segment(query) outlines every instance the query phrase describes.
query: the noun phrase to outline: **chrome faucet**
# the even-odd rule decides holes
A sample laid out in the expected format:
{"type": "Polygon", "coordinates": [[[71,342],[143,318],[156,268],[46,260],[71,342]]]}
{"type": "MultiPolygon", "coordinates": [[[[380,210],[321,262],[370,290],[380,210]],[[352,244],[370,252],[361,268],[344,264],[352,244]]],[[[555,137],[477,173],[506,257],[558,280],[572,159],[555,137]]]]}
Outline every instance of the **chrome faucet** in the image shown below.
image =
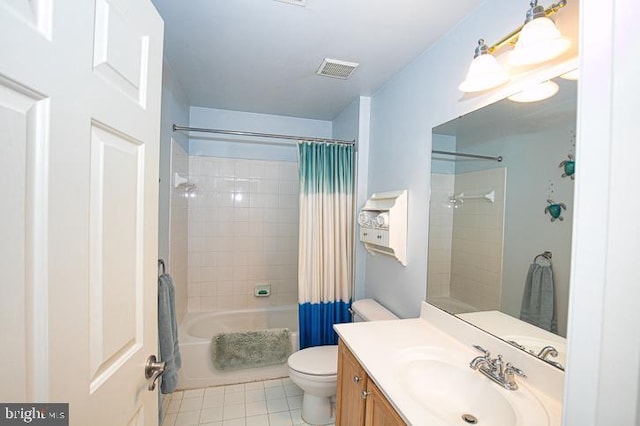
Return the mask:
{"type": "Polygon", "coordinates": [[[544,346],[537,355],[537,357],[542,358],[540,359],[547,360],[547,356],[556,357],[558,356],[558,353],[556,349],[552,346],[544,346]]]}
{"type": "Polygon", "coordinates": [[[498,355],[497,357],[492,359],[490,356],[490,352],[478,345],[474,345],[472,346],[484,354],[475,358],[470,363],[470,368],[478,371],[496,383],[509,390],[518,390],[518,385],[515,380],[515,376],[526,378],[526,376],[523,371],[515,367],[510,362],[504,363],[502,355],[498,355]]]}
{"type": "Polygon", "coordinates": [[[472,346],[484,354],[484,355],[476,357],[470,363],[470,368],[474,369],[476,370],[482,366],[488,367],[492,367],[492,361],[490,358],[490,352],[486,350],[478,345],[474,345],[472,346]]]}
{"type": "Polygon", "coordinates": [[[554,347],[549,345],[542,348],[536,356],[546,362],[564,371],[564,367],[559,363],[555,361],[548,359],[548,357],[554,357],[554,358],[558,356],[558,351],[554,347]]]}

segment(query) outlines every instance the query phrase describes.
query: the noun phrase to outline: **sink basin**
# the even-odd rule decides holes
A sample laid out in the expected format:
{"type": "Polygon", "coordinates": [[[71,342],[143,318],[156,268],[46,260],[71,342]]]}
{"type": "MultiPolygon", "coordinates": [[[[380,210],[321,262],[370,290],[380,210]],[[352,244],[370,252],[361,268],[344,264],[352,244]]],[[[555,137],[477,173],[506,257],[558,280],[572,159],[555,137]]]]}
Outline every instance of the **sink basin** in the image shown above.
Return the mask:
{"type": "Polygon", "coordinates": [[[456,356],[434,347],[419,347],[405,350],[395,360],[395,371],[397,379],[411,398],[448,425],[462,425],[473,424],[497,426],[542,426],[549,425],[549,419],[545,409],[537,398],[523,385],[519,390],[511,391],[502,388],[484,376],[479,372],[469,368],[469,360],[456,356]]]}

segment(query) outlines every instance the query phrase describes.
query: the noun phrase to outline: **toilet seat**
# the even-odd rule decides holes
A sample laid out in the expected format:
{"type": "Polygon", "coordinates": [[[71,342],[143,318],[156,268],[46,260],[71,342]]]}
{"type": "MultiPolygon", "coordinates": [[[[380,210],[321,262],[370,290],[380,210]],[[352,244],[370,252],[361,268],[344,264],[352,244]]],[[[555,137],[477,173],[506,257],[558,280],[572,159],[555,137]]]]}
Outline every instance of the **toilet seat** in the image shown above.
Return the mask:
{"type": "Polygon", "coordinates": [[[315,376],[337,376],[338,345],[326,345],[307,348],[293,353],[288,359],[289,368],[301,374],[315,376]]]}

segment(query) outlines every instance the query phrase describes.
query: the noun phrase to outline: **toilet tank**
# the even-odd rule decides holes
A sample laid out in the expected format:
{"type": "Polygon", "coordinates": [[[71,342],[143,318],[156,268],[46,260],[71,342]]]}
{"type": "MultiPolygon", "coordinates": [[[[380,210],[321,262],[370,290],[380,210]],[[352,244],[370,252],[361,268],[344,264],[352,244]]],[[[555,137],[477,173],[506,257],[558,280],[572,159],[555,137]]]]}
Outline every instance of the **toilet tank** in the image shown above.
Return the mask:
{"type": "Polygon", "coordinates": [[[398,317],[374,300],[372,299],[361,299],[352,303],[351,310],[353,317],[353,322],[387,320],[398,319],[398,317]]]}

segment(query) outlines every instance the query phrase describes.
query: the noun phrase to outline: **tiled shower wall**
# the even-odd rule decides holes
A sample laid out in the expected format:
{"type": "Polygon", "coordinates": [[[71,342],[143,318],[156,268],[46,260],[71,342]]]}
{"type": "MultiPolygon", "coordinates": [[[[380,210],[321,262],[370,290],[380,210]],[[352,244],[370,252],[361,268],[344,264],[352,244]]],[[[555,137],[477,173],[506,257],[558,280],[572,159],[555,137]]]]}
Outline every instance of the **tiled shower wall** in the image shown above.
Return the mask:
{"type": "MultiPolygon", "coordinates": [[[[502,274],[502,262],[504,225],[506,168],[497,168],[486,170],[455,174],[446,174],[432,173],[429,230],[428,291],[429,298],[451,298],[466,305],[481,310],[490,310],[499,309],[501,304],[502,274]],[[461,193],[472,196],[484,194],[492,190],[496,192],[493,204],[483,199],[467,199],[455,206],[448,201],[452,195],[461,193]]],[[[446,309],[454,309],[451,305],[446,309]]]]}
{"type": "Polygon", "coordinates": [[[492,190],[495,191],[495,201],[491,203],[483,199],[466,199],[458,208],[454,209],[451,260],[451,279],[450,296],[481,310],[495,310],[501,307],[503,241],[504,231],[505,193],[506,171],[504,167],[474,172],[460,173],[455,176],[454,194],[463,193],[468,196],[474,196],[484,194],[492,190]]]}
{"type": "Polygon", "coordinates": [[[190,181],[198,186],[195,196],[189,199],[189,262],[188,311],[233,310],[259,307],[297,304],[298,214],[298,199],[299,183],[297,162],[231,159],[200,156],[191,156],[189,165],[190,181]],[[254,287],[259,284],[270,284],[271,297],[254,297],[254,287]]]}
{"type": "Polygon", "coordinates": [[[428,297],[448,297],[450,289],[451,267],[451,255],[453,224],[453,205],[449,202],[449,198],[454,192],[455,175],[448,174],[431,173],[431,193],[429,227],[428,266],[428,297]]]}
{"type": "MultiPolygon", "coordinates": [[[[175,286],[175,301],[177,318],[180,322],[187,310],[188,290],[186,285],[188,280],[188,199],[182,189],[171,185],[170,200],[170,213],[169,256],[166,268],[172,275],[175,286]]],[[[176,172],[181,176],[188,176],[189,170],[189,156],[179,143],[172,138],[171,143],[171,182],[174,182],[176,172]]]]}

